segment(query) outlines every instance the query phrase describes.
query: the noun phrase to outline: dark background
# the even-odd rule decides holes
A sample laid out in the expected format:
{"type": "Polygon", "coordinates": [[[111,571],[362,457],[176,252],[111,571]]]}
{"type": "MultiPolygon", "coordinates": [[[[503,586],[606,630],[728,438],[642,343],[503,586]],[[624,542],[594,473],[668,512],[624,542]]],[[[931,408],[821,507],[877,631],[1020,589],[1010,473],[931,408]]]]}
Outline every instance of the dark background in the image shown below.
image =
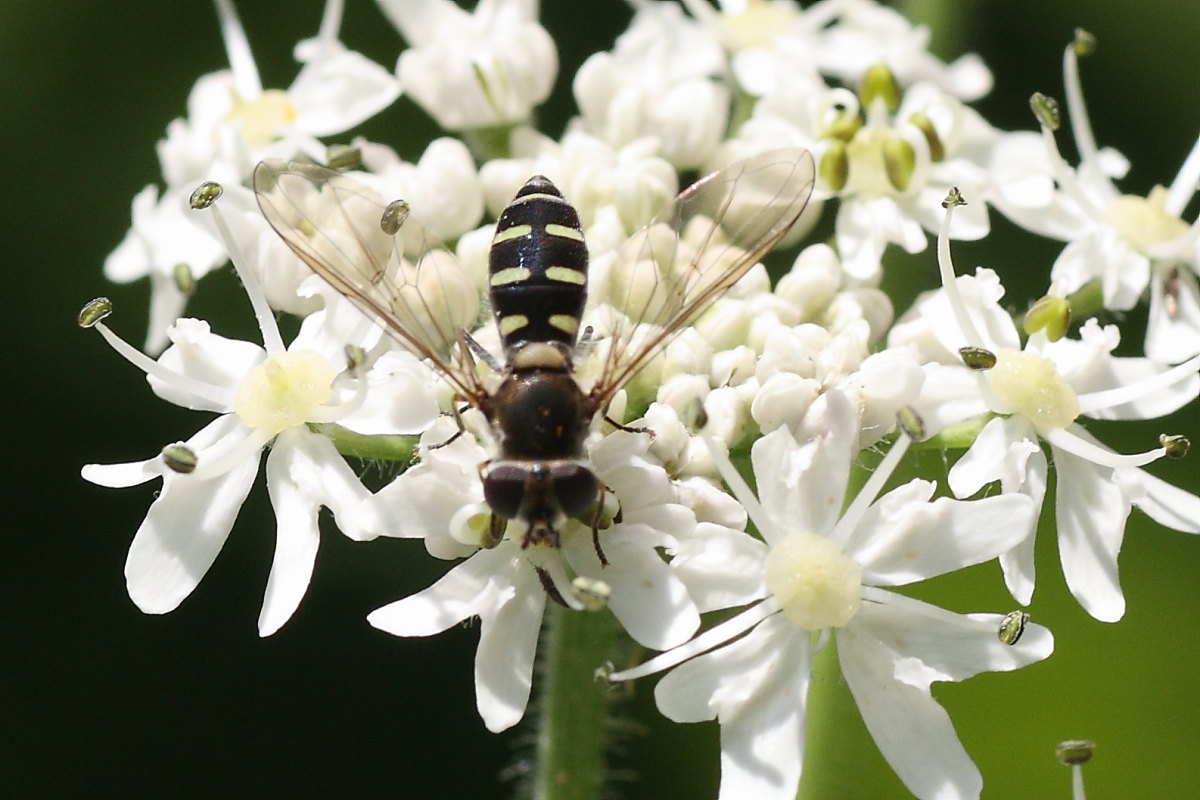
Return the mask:
{"type": "MultiPolygon", "coordinates": [[[[155,399],[134,370],[73,320],[80,305],[103,293],[118,303],[113,328],[140,343],[148,293],[145,282],[113,287],[101,276],[102,259],[125,235],[132,195],[160,175],[153,147],[201,74],[227,66],[214,12],[206,0],[100,2],[7,0],[0,35],[0,144],[8,176],[0,193],[3,265],[9,278],[4,298],[7,524],[0,539],[1,687],[0,796],[70,796],[120,790],[129,796],[316,795],[503,798],[512,790],[496,776],[522,757],[522,732],[488,735],[473,709],[472,663],[477,630],[461,627],[429,640],[397,640],[367,626],[366,612],[429,584],[442,570],[417,543],[385,541],[359,546],[329,531],[308,594],[292,621],[271,639],[259,640],[254,626],[274,544],[274,523],[261,483],[248,502],[226,547],[197,591],[170,616],[143,616],[126,597],[122,572],[126,549],[151,500],[152,485],[117,492],[84,483],[78,475],[82,463],[139,460],[200,427],[205,419],[155,399]]],[[[1129,611],[1119,625],[1098,624],[1078,609],[1063,588],[1051,532],[1040,536],[1039,587],[1031,612],[1055,631],[1059,648],[1050,660],[1012,675],[990,675],[936,689],[985,776],[985,797],[1067,797],[1068,772],[1053,762],[1053,745],[1063,738],[1093,737],[1100,748],[1087,773],[1091,798],[1191,797],[1200,781],[1200,648],[1196,618],[1200,540],[1157,528],[1135,513],[1120,561],[1129,611]]],[[[1125,190],[1140,193],[1172,178],[1200,130],[1195,77],[1200,71],[1200,9],[1193,0],[1109,1],[949,0],[963,18],[943,54],[979,51],[995,73],[997,90],[978,107],[1002,128],[1032,128],[1026,99],[1036,89],[1061,97],[1061,50],[1078,24],[1098,35],[1101,49],[1082,68],[1098,140],[1121,150],[1134,162],[1125,190]]],[[[627,797],[713,797],[717,767],[715,726],[672,726],[641,712],[648,734],[626,742],[640,783],[625,789],[627,797]]],[[[544,120],[556,133],[571,111],[569,78],[589,52],[609,47],[629,17],[624,3],[544,0],[543,17],[559,45],[563,69],[544,120]]],[[[257,1],[239,5],[265,86],[285,86],[293,79],[292,45],[317,30],[321,4],[257,1]]],[[[989,241],[955,249],[960,271],[979,263],[999,269],[1018,305],[1036,294],[1059,245],[1019,235],[999,221],[989,241]]],[[[836,771],[839,798],[902,797],[898,782],[856,730],[836,771]]],[[[922,594],[957,611],[1011,609],[996,566],[986,565],[935,583],[922,594]]],[[[227,270],[206,279],[190,311],[229,336],[255,336],[244,299],[227,270]]],[[[371,2],[349,0],[342,38],[350,46],[391,67],[402,42],[371,2]]],[[[437,130],[403,98],[363,131],[413,159],[437,130]]],[[[1094,430],[1121,450],[1142,450],[1162,430],[1200,436],[1195,405],[1170,421],[1094,430]]],[[[1151,470],[1193,491],[1200,490],[1194,457],[1151,470]]],[[[634,708],[647,713],[648,686],[634,708]]],[[[932,249],[917,264],[932,271],[932,249]]]]}

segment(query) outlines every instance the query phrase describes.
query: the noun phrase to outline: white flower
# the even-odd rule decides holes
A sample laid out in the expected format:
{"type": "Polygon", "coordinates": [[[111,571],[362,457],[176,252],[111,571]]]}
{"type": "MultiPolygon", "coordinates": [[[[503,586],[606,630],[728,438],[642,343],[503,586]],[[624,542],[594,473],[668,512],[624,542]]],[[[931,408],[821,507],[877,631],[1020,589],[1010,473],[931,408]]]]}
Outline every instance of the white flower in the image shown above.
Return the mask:
{"type": "MultiPolygon", "coordinates": [[[[479,484],[478,467],[488,453],[467,435],[439,449],[424,449],[421,463],[404,473],[363,506],[362,518],[387,535],[424,538],[431,553],[448,558],[475,552],[427,589],[374,611],[367,619],[373,626],[399,636],[431,636],[476,615],[483,621],[476,659],[477,709],[490,731],[503,731],[521,720],[529,697],[537,638],[548,592],[577,611],[582,607],[570,575],[600,580],[612,590],[607,606],[634,640],[658,650],[684,642],[699,625],[699,615],[682,582],[663,561],[658,548],[673,548],[695,528],[695,515],[679,502],[667,473],[647,454],[649,436],[617,431],[590,448],[593,471],[620,501],[621,521],[599,531],[598,542],[608,563],[601,565],[590,526],[571,519],[560,530],[561,547],[523,546],[524,526],[510,522],[507,537],[491,550],[477,548],[490,516],[479,484]]],[[[427,441],[451,429],[443,426],[427,435],[427,441]]]]}
{"type": "Polygon", "coordinates": [[[1113,182],[1125,176],[1130,164],[1118,152],[1098,148],[1090,125],[1078,73],[1077,53],[1073,44],[1064,51],[1066,95],[1074,141],[1081,158],[1077,168],[1070,168],[1058,151],[1053,132],[1040,116],[1042,153],[1030,153],[1012,164],[1039,179],[1026,182],[1023,193],[1011,197],[1001,208],[1024,228],[1068,242],[1052,266],[1050,294],[1063,298],[1096,280],[1100,286],[1105,309],[1130,310],[1150,287],[1151,308],[1145,346],[1148,357],[1173,364],[1200,353],[1200,312],[1196,276],[1200,266],[1200,221],[1188,224],[1180,218],[1195,192],[1200,175],[1200,143],[1199,139],[1169,187],[1157,186],[1144,197],[1122,193],[1113,182]]]}
{"type": "MultiPolygon", "coordinates": [[[[914,405],[931,433],[968,419],[986,420],[970,448],[949,473],[949,485],[958,497],[970,496],[992,481],[1000,481],[1003,492],[1023,492],[1041,506],[1047,483],[1047,464],[1041,442],[1048,444],[1058,472],[1055,518],[1062,564],[1069,588],[1087,612],[1103,622],[1121,619],[1125,606],[1117,575],[1117,558],[1130,508],[1135,504],[1163,524],[1189,532],[1200,532],[1200,499],[1169,486],[1138,468],[1166,454],[1164,446],[1134,455],[1117,455],[1095,441],[1076,420],[1082,415],[1102,419],[1148,419],[1172,412],[1198,396],[1197,359],[1170,369],[1145,358],[1112,356],[1120,337],[1115,327],[1102,328],[1092,319],[1081,329],[1081,339],[1048,342],[1043,332],[1031,336],[1023,349],[1014,323],[998,303],[1004,292],[994,272],[980,268],[975,275],[954,277],[944,233],[939,241],[945,288],[923,298],[892,330],[890,345],[911,344],[926,361],[926,394],[914,405]],[[998,357],[994,368],[976,373],[963,365],[958,347],[984,348],[998,357]]],[[[1020,545],[1000,558],[1008,587],[1017,601],[1027,605],[1034,589],[1033,543],[1036,526],[1031,525],[1020,545]]]]}
{"type": "Polygon", "coordinates": [[[100,322],[96,326],[117,351],[146,372],[154,393],[177,405],[220,415],[187,441],[165,448],[162,454],[138,463],[84,466],[82,474],[89,481],[111,487],[133,486],[161,477],[164,483],[131,545],[125,570],[129,595],[145,613],[168,613],[193,591],[216,558],[255,479],[262,451],[267,447],[266,482],[277,519],[276,550],[257,627],[261,636],[273,634],[294,613],[311,579],[319,537],[317,518],[321,506],[331,508],[344,534],[360,541],[372,536],[356,523],[356,509],[369,495],[329,439],[310,430],[308,424],[337,422],[366,432],[409,432],[428,426],[437,410],[426,370],[406,369],[393,358],[381,358],[376,365],[390,377],[384,389],[377,378],[356,379],[342,372],[345,341],[333,341],[327,315],[345,318],[346,308],[336,309],[331,289],[327,310],[308,316],[290,347],[284,348],[275,322],[250,273],[239,271],[257,312],[265,347],[217,336],[202,320],[180,319],[167,330],[172,344],[156,362],[128,346],[100,322]],[[369,383],[388,398],[364,409],[364,391],[369,383]],[[407,403],[407,414],[392,410],[407,403]]]}
{"type": "Polygon", "coordinates": [[[962,680],[984,670],[1011,670],[1049,656],[1053,639],[1043,627],[1030,627],[1017,645],[1007,647],[996,638],[1001,615],[957,615],[884,589],[908,584],[993,558],[1020,538],[1014,527],[1031,523],[1035,508],[1026,497],[1002,496],[975,501],[931,500],[933,485],[918,479],[873,500],[906,448],[903,437],[843,514],[857,416],[846,401],[833,392],[822,399],[825,432],[802,445],[783,427],[761,438],[751,450],[759,496],[757,500],[726,459],[721,471],[763,536],[762,542],[740,531],[703,523],[679,548],[672,565],[687,582],[701,611],[751,603],[750,607],[680,647],[612,678],[625,681],[682,663],[658,683],[655,694],[661,712],[679,722],[717,718],[721,726],[721,798],[791,799],[801,776],[806,698],[814,652],[831,636],[836,640],[842,673],[879,748],[911,792],[922,798],[979,796],[980,776],[956,737],[950,719],[929,693],[932,681],[962,680]]]}
{"type": "Polygon", "coordinates": [[[552,88],[558,65],[553,39],[537,22],[536,3],[531,0],[480,0],[472,14],[448,0],[379,0],[380,7],[411,45],[400,57],[396,70],[404,90],[447,131],[462,131],[516,124],[528,119],[534,107],[544,101],[552,88]]]}
{"type": "Polygon", "coordinates": [[[154,205],[155,190],[148,186],[134,201],[133,226],[120,246],[106,259],[105,274],[110,280],[125,282],[151,276],[151,317],[145,345],[149,352],[159,352],[166,343],[164,331],[183,311],[187,295],[175,284],[176,265],[185,264],[196,280],[225,261],[219,238],[183,215],[184,203],[200,181],[215,180],[233,188],[247,179],[257,162],[271,155],[290,157],[302,153],[321,162],[326,149],[315,137],[337,133],[359,124],[394,101],[400,90],[387,71],[343,47],[336,38],[343,4],[335,0],[327,5],[318,38],[299,44],[296,56],[304,65],[288,90],[263,89],[246,37],[230,0],[216,3],[231,69],[200,77],[188,98],[188,117],[172,120],[157,148],[167,189],[154,205]]]}
{"type": "Polygon", "coordinates": [[[617,148],[647,136],[658,140],[660,154],[679,169],[695,169],[706,161],[717,145],[729,121],[730,91],[712,78],[724,70],[724,58],[720,47],[698,23],[684,17],[678,5],[659,2],[641,4],[629,28],[618,38],[614,51],[593,54],[577,71],[572,88],[587,130],[617,148]]]}

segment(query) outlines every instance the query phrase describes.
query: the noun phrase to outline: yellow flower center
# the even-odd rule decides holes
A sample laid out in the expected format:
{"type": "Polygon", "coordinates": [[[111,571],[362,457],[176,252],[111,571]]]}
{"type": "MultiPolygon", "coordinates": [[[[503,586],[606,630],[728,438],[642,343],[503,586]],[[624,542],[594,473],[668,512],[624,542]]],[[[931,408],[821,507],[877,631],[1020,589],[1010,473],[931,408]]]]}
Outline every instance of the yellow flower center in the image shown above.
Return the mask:
{"type": "Polygon", "coordinates": [[[1053,362],[1043,356],[1002,347],[998,352],[995,366],[987,372],[992,392],[1004,406],[994,410],[1004,413],[1016,413],[1025,417],[1041,430],[1066,427],[1078,417],[1080,410],[1076,393],[1058,372],[1053,362]]]}
{"type": "Polygon", "coordinates": [[[1177,239],[1189,231],[1188,225],[1165,209],[1167,190],[1161,186],[1156,186],[1146,198],[1130,195],[1123,195],[1112,201],[1105,211],[1105,218],[1130,244],[1142,251],[1156,244],[1177,239]]]}
{"type": "Polygon", "coordinates": [[[264,90],[256,100],[247,102],[235,94],[233,107],[227,116],[226,121],[239,121],[243,139],[251,148],[259,148],[271,143],[278,137],[281,130],[295,121],[297,117],[297,110],[284,90],[264,90]]]}
{"type": "Polygon", "coordinates": [[[234,411],[248,427],[265,430],[273,435],[293,426],[302,424],[310,418],[314,410],[328,401],[331,395],[331,385],[336,373],[327,359],[312,351],[283,352],[272,356],[247,373],[238,386],[234,403],[234,411]]]}
{"type": "Polygon", "coordinates": [[[861,568],[856,562],[844,555],[838,545],[826,537],[809,533],[799,533],[790,535],[771,548],[766,565],[766,584],[787,618],[803,629],[812,631],[846,625],[861,608],[861,568]]]}

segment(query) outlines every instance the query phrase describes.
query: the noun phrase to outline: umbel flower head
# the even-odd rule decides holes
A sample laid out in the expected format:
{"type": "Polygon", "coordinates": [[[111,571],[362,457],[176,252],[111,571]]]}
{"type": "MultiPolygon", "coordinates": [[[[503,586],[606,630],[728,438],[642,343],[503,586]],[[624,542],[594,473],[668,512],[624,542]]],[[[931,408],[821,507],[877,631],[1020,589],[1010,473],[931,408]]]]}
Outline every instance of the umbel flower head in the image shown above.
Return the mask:
{"type": "MultiPolygon", "coordinates": [[[[820,691],[813,663],[832,654],[877,747],[907,788],[920,799],[979,798],[983,780],[931,685],[1023,667],[1051,656],[1055,640],[1025,613],[959,613],[909,597],[906,587],[995,559],[1019,604],[1033,601],[1037,519],[1056,531],[1066,585],[1090,616],[1116,622],[1127,608],[1116,563],[1132,508],[1175,530],[1200,533],[1200,500],[1145,469],[1188,448],[1173,432],[1140,453],[1114,453],[1087,421],[1149,420],[1179,410],[1200,394],[1196,225],[1183,220],[1200,171],[1198,147],[1166,188],[1133,198],[1115,188],[1129,165],[1092,141],[1072,47],[1063,61],[1079,165],[1069,166],[1056,149],[1057,113],[1045,97],[1035,101],[1040,131],[999,131],[968,104],[989,90],[992,74],[971,54],[946,64],[927,53],[928,31],[872,0],[635,2],[628,30],[568,78],[579,112],[558,135],[539,130],[537,116],[558,75],[558,47],[531,0],[481,0],[469,11],[448,0],[379,0],[407,43],[392,74],[340,44],[341,0],[329,0],[316,38],[296,47],[301,70],[287,90],[263,88],[231,1],[216,0],[230,70],[202,77],[159,147],[164,182],[134,199],[134,228],[104,266],[112,280],[151,276],[151,324],[144,355],[105,325],[109,304],[92,304],[81,319],[145,374],[155,395],[212,417],[193,435],[140,462],[84,466],[86,480],[112,487],[162,482],[128,550],[128,594],[147,614],[172,611],[197,587],[223,546],[261,467],[276,519],[276,546],[257,629],[270,636],[296,612],[315,570],[321,507],[349,539],[413,538],[445,568],[420,590],[381,599],[367,622],[395,636],[426,637],[479,618],[473,682],[479,717],[495,733],[599,693],[595,686],[536,679],[543,627],[598,620],[625,644],[660,651],[638,666],[602,671],[614,682],[665,672],[654,691],[659,710],[674,722],[716,721],[720,728],[720,800],[790,800],[804,772],[807,711],[820,691]],[[1025,229],[1066,243],[1022,325],[1004,305],[1003,266],[955,275],[949,242],[988,236],[992,208],[1025,229]],[[589,404],[574,417],[571,457],[537,450],[557,429],[515,455],[512,426],[498,424],[498,386],[557,370],[589,404]],[[236,268],[262,344],[222,337],[204,320],[178,317],[195,280],[228,259],[236,268]],[[385,108],[403,90],[444,134],[410,151],[356,137],[348,147],[325,143],[385,108]],[[883,277],[894,245],[917,255],[935,233],[942,288],[896,308],[883,277]],[[558,488],[546,476],[565,462],[593,476],[596,499],[585,512],[549,523],[526,512],[558,488]],[[1081,300],[1092,288],[1110,311],[1150,304],[1150,332],[1141,348],[1122,317],[1092,316],[1081,300]],[[523,470],[514,513],[485,488],[490,464],[507,458],[523,470]],[[914,443],[943,451],[945,468],[901,482],[914,443]],[[513,208],[573,208],[568,224],[539,217],[515,225],[513,208]],[[783,164],[790,177],[781,188],[747,177],[783,164]],[[384,465],[371,491],[350,456],[384,465]],[[513,340],[542,314],[557,334],[513,340]],[[584,311],[547,313],[563,289],[584,311]],[[530,280],[533,261],[545,258],[543,287],[530,280]],[[506,290],[525,295],[515,308],[497,300],[506,290]]],[[[553,413],[549,400],[513,399],[531,430],[553,413]]],[[[576,775],[538,754],[552,779],[576,775]]]]}

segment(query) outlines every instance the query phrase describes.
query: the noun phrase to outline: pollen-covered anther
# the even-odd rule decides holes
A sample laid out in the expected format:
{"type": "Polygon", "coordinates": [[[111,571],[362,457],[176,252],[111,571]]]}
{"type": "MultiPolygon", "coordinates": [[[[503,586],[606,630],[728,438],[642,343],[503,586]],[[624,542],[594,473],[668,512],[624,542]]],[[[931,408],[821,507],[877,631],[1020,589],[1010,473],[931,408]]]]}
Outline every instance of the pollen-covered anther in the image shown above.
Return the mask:
{"type": "Polygon", "coordinates": [[[271,356],[248,372],[238,386],[234,403],[234,411],[248,427],[265,430],[273,434],[307,421],[316,409],[328,401],[332,392],[331,385],[336,373],[327,359],[314,351],[282,352],[271,356]]]}
{"type": "Polygon", "coordinates": [[[967,205],[965,198],[957,187],[952,187],[945,198],[942,202],[942,207],[948,209],[967,205]]]}
{"type": "Polygon", "coordinates": [[[850,161],[846,143],[838,138],[829,141],[828,145],[821,156],[818,170],[820,178],[830,191],[837,192],[844,188],[848,180],[850,169],[850,161]]]}
{"type": "Polygon", "coordinates": [[[599,611],[606,607],[612,592],[610,585],[604,581],[584,576],[577,576],[572,581],[572,586],[577,597],[583,605],[584,609],[590,611],[599,611]]]}
{"type": "Polygon", "coordinates": [[[223,193],[223,187],[217,182],[207,181],[200,184],[192,193],[189,200],[189,204],[192,209],[200,210],[209,208],[223,193]]]}
{"type": "Polygon", "coordinates": [[[77,320],[79,326],[83,328],[91,328],[113,313],[113,303],[108,297],[99,297],[90,301],[80,310],[77,320]]]}
{"type": "Polygon", "coordinates": [[[1088,740],[1068,740],[1059,743],[1056,748],[1056,758],[1063,765],[1072,766],[1086,763],[1092,756],[1095,750],[1095,742],[1088,740]]]}
{"type": "Polygon", "coordinates": [[[864,109],[868,108],[876,99],[881,99],[889,113],[894,113],[900,105],[900,93],[894,73],[885,65],[877,64],[868,68],[864,73],[858,92],[861,104],[864,109]]]}
{"type": "Polygon", "coordinates": [[[1093,54],[1098,46],[1098,42],[1095,36],[1083,28],[1076,28],[1074,34],[1074,38],[1072,42],[1072,48],[1076,56],[1082,57],[1093,54]]]}
{"type": "Polygon", "coordinates": [[[1161,434],[1159,438],[1160,446],[1165,450],[1165,454],[1168,458],[1177,459],[1183,458],[1187,453],[1190,448],[1190,441],[1186,436],[1180,435],[1161,434]]]}
{"type": "Polygon", "coordinates": [[[351,145],[339,144],[334,144],[327,147],[326,158],[327,166],[331,169],[341,171],[356,169],[362,166],[362,154],[360,149],[351,145]]]}
{"type": "Polygon", "coordinates": [[[897,135],[891,135],[883,143],[882,150],[884,167],[888,180],[892,187],[901,192],[907,189],[911,181],[916,165],[916,155],[913,147],[906,139],[897,135]]]}
{"type": "Polygon", "coordinates": [[[1041,430],[1062,428],[1072,423],[1081,413],[1076,392],[1058,372],[1053,362],[1042,356],[1009,348],[998,350],[996,366],[987,373],[992,394],[1005,407],[994,409],[1002,413],[1016,413],[1025,417],[1041,430]]]}
{"type": "Polygon", "coordinates": [[[989,350],[979,347],[964,347],[959,349],[959,354],[965,366],[972,370],[981,371],[991,370],[996,364],[997,359],[996,355],[989,350]]]}
{"type": "Polygon", "coordinates": [[[1061,113],[1057,100],[1040,92],[1035,92],[1030,99],[1030,105],[1032,110],[1042,126],[1052,132],[1057,130],[1061,124],[1061,113]]]}
{"type": "Polygon", "coordinates": [[[181,442],[163,447],[161,453],[165,465],[174,472],[181,474],[189,474],[195,471],[198,463],[198,455],[189,447],[181,442]]]}
{"type": "Polygon", "coordinates": [[[905,405],[898,410],[896,417],[898,426],[903,433],[915,441],[924,441],[927,433],[923,419],[911,405],[905,405]]]}
{"type": "Polygon", "coordinates": [[[861,608],[862,571],[858,564],[843,554],[839,546],[829,538],[813,533],[796,533],[789,535],[772,547],[767,559],[765,580],[767,586],[787,618],[803,629],[813,631],[846,625],[861,608]]]}
{"type": "Polygon", "coordinates": [[[1043,331],[1047,340],[1052,342],[1060,339],[1066,334],[1070,327],[1072,315],[1070,302],[1064,298],[1047,295],[1041,298],[1026,312],[1023,323],[1026,333],[1031,335],[1039,331],[1043,331]]]}

